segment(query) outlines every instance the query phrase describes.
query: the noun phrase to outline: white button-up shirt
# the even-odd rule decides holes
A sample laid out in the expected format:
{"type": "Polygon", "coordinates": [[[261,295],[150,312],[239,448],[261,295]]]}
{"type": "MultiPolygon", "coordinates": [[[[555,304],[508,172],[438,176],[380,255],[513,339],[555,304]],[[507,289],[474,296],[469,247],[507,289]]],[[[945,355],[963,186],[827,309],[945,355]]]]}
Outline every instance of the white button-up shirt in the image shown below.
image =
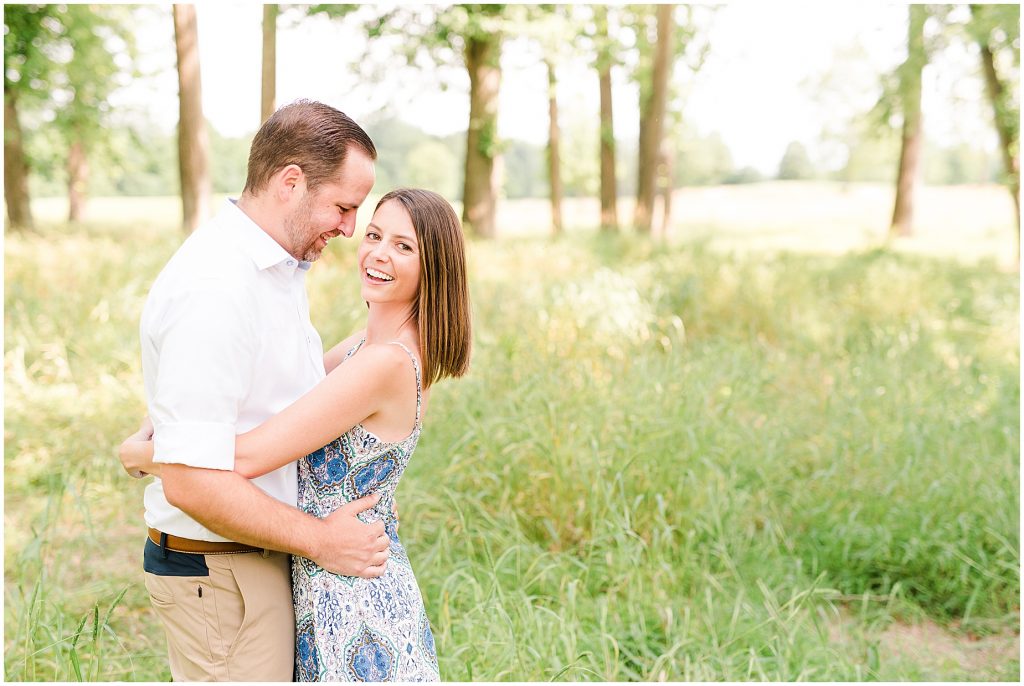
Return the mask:
{"type": "MultiPolygon", "coordinates": [[[[296,260],[231,201],[226,201],[221,212],[190,235],[163,269],[151,289],[141,317],[140,332],[146,400],[155,431],[155,462],[225,470],[233,469],[235,435],[251,429],[299,398],[325,376],[322,341],[310,322],[305,276],[310,264],[296,260]]],[[[167,502],[159,478],[145,489],[145,518],[148,526],[176,536],[209,541],[225,541],[167,502]]],[[[276,499],[294,506],[297,499],[297,470],[294,462],[252,481],[276,499]]]]}

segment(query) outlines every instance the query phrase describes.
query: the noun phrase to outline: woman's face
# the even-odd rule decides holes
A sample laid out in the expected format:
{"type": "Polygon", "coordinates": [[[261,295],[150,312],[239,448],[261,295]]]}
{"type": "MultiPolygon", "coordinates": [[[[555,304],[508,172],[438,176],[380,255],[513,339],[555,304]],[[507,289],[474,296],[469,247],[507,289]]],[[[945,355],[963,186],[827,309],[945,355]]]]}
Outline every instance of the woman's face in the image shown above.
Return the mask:
{"type": "Polygon", "coordinates": [[[382,303],[387,302],[412,303],[418,294],[420,274],[420,257],[417,236],[408,212],[397,200],[388,200],[376,211],[368,226],[357,254],[362,283],[361,294],[366,302],[382,303]]]}

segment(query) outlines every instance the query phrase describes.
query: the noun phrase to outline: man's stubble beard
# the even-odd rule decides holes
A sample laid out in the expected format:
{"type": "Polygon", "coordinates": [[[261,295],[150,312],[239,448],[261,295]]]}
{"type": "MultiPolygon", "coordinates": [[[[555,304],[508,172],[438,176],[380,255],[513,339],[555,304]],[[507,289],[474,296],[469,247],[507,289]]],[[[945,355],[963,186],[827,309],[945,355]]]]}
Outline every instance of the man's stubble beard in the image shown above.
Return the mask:
{"type": "Polygon", "coordinates": [[[301,205],[285,219],[285,230],[291,243],[290,254],[297,259],[307,262],[314,262],[321,256],[322,252],[314,247],[320,236],[319,232],[310,237],[312,210],[312,202],[308,196],[303,199],[301,205]]]}

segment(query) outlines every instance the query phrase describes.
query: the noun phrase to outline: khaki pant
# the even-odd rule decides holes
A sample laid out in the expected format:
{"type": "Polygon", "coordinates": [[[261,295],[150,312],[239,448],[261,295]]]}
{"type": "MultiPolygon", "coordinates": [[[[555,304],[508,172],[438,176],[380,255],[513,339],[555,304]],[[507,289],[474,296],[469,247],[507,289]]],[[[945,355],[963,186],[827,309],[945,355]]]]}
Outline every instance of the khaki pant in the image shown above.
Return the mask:
{"type": "Polygon", "coordinates": [[[152,604],[164,625],[167,637],[171,672],[174,681],[291,681],[293,677],[295,628],[291,591],[290,561],[287,554],[272,551],[267,558],[259,553],[244,553],[205,555],[210,576],[159,576],[146,572],[145,577],[152,604]]]}

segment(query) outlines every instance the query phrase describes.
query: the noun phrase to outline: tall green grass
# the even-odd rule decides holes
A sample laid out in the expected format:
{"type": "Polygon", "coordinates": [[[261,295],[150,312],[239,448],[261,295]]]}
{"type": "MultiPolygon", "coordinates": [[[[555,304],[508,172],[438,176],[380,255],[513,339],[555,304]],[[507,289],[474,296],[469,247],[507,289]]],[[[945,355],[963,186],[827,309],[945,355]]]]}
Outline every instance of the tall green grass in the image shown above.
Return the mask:
{"type": "MultiPolygon", "coordinates": [[[[443,677],[450,680],[716,680],[1017,679],[1020,664],[1010,661],[969,672],[954,664],[937,673],[907,660],[888,659],[877,638],[887,623],[928,618],[972,635],[1013,631],[1019,626],[1019,298],[1016,279],[985,264],[969,266],[878,251],[838,257],[729,255],[701,247],[577,233],[559,241],[524,239],[470,244],[476,331],[472,373],[433,390],[420,447],[399,491],[402,531],[434,626],[443,677]],[[849,640],[835,641],[835,627],[849,621],[856,627],[849,640]]],[[[136,325],[148,286],[181,239],[169,226],[108,225],[78,227],[52,226],[38,235],[8,236],[6,245],[5,675],[12,680],[147,680],[168,678],[161,629],[152,617],[141,581],[141,489],[119,467],[113,449],[144,412],[136,325]]],[[[352,243],[338,245],[309,275],[313,319],[329,345],[359,326],[365,313],[356,285],[352,243]]]]}

